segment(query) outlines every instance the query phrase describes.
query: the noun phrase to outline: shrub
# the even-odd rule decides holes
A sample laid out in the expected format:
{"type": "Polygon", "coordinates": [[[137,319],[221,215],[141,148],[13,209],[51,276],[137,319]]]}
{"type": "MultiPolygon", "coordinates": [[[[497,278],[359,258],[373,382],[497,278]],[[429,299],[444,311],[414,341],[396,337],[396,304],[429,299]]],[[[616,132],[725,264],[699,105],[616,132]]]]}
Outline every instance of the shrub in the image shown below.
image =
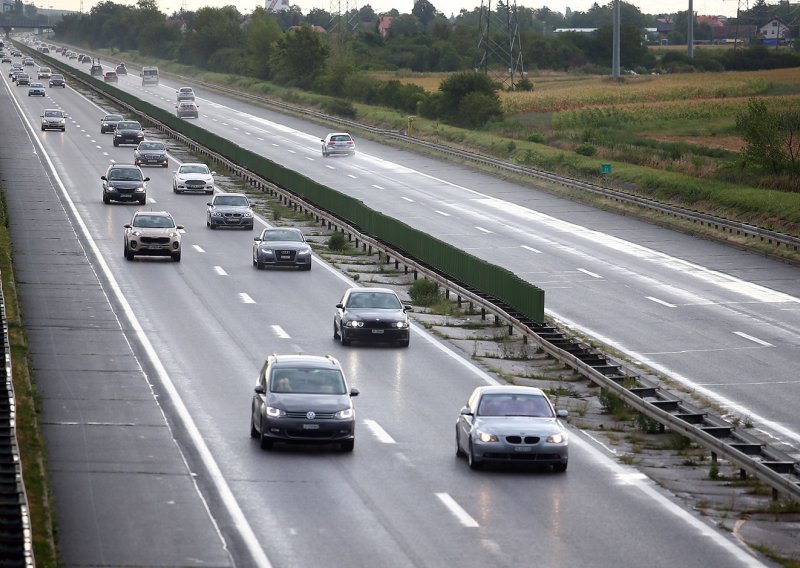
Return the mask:
{"type": "Polygon", "coordinates": [[[440,300],[438,285],[434,282],[425,278],[414,281],[409,290],[409,294],[413,302],[417,305],[427,307],[435,304],[440,300]]]}
{"type": "Polygon", "coordinates": [[[355,118],[357,113],[356,109],[350,101],[339,99],[333,99],[325,102],[323,105],[324,110],[329,113],[335,115],[348,118],[355,118]]]}
{"type": "Polygon", "coordinates": [[[527,137],[527,141],[542,144],[546,142],[545,136],[541,133],[537,131],[533,131],[527,137]]]}
{"type": "Polygon", "coordinates": [[[338,251],[340,252],[346,250],[349,244],[344,234],[344,233],[337,231],[330,236],[327,242],[328,248],[333,251],[338,251]]]}
{"type": "Polygon", "coordinates": [[[575,152],[582,155],[587,156],[594,156],[597,152],[596,147],[591,144],[587,143],[582,143],[575,148],[575,152]]]}

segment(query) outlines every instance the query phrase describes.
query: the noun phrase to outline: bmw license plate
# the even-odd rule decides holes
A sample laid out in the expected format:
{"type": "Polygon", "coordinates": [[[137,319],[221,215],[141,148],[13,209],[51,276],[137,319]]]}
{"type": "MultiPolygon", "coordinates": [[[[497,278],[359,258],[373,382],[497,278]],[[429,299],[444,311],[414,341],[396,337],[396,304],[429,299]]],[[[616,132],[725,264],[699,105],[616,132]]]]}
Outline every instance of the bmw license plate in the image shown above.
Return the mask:
{"type": "Polygon", "coordinates": [[[384,332],[384,330],[382,329],[373,329],[372,332],[372,334],[383,334],[384,332]]]}
{"type": "Polygon", "coordinates": [[[531,452],[531,449],[533,448],[526,446],[519,446],[514,448],[514,450],[517,452],[531,452]]]}
{"type": "Polygon", "coordinates": [[[303,424],[303,429],[308,430],[314,430],[319,429],[319,425],[317,424],[303,424]]]}

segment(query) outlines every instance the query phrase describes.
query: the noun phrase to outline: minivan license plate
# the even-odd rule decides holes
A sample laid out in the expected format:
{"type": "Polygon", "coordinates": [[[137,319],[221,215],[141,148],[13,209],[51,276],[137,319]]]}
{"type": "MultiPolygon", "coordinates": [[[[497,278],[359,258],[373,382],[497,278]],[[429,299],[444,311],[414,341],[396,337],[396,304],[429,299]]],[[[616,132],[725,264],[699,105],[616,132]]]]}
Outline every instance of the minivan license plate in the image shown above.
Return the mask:
{"type": "Polygon", "coordinates": [[[314,430],[319,429],[319,425],[317,424],[303,424],[303,429],[310,430],[314,430]]]}

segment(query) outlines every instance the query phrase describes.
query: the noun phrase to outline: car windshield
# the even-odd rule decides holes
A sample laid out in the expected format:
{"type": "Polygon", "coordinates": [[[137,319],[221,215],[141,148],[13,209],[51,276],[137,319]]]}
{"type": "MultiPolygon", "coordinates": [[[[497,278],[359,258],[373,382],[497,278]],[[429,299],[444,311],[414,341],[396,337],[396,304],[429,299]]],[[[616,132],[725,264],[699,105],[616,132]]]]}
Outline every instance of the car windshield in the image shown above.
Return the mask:
{"type": "Polygon", "coordinates": [[[31,86],[31,88],[43,88],[43,85],[40,83],[32,83],[31,86]]]}
{"type": "Polygon", "coordinates": [[[180,167],[179,172],[181,174],[208,174],[209,172],[207,166],[203,165],[184,165],[180,167]]]}
{"type": "Polygon", "coordinates": [[[298,232],[289,230],[276,229],[274,230],[266,230],[261,234],[262,241],[272,242],[276,242],[280,241],[285,242],[303,242],[302,234],[298,232]]]}
{"type": "Polygon", "coordinates": [[[123,117],[118,115],[108,115],[103,118],[104,121],[113,122],[118,122],[123,120],[123,117]]]}
{"type": "Polygon", "coordinates": [[[351,308],[386,309],[401,309],[402,305],[397,297],[393,293],[377,292],[358,292],[350,295],[346,307],[351,308]]]}
{"type": "Polygon", "coordinates": [[[170,217],[162,215],[137,215],[132,225],[135,227],[144,228],[172,228],[175,226],[173,221],[170,217]]]}
{"type": "Polygon", "coordinates": [[[117,129],[124,130],[126,129],[131,130],[141,130],[141,125],[137,122],[119,122],[117,129]]]}
{"type": "Polygon", "coordinates": [[[240,206],[245,207],[249,206],[249,200],[244,196],[218,195],[220,196],[215,197],[213,204],[216,206],[220,205],[225,206],[240,206]]]}
{"type": "Polygon", "coordinates": [[[165,146],[163,143],[155,142],[143,142],[139,144],[139,150],[158,151],[165,150],[165,146]]]}
{"type": "Polygon", "coordinates": [[[61,111],[53,110],[46,110],[44,114],[45,117],[58,118],[60,118],[62,115],[61,111]]]}
{"type": "Polygon", "coordinates": [[[553,417],[554,415],[552,408],[548,403],[546,398],[541,395],[511,394],[486,394],[481,398],[477,414],[480,416],[516,416],[539,417],[553,417]]]}
{"type": "Polygon", "coordinates": [[[346,142],[351,141],[351,137],[348,135],[334,135],[336,136],[331,136],[331,141],[338,142],[346,142]]]}
{"type": "Polygon", "coordinates": [[[270,384],[270,391],[277,393],[323,394],[346,395],[346,388],[342,374],[338,369],[302,368],[281,367],[273,369],[270,384]]]}
{"type": "Polygon", "coordinates": [[[108,181],[141,181],[143,178],[140,170],[133,168],[114,168],[108,175],[108,181]]]}
{"type": "Polygon", "coordinates": [[[63,76],[61,75],[55,74],[57,75],[52,75],[51,79],[54,80],[63,80],[63,76]]]}

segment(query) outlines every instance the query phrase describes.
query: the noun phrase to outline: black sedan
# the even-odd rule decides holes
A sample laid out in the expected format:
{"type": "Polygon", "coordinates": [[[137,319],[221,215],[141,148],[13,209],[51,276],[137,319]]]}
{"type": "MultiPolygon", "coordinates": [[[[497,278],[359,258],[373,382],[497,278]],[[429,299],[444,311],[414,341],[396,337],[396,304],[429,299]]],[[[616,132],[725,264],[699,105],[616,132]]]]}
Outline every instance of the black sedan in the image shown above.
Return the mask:
{"type": "Polygon", "coordinates": [[[336,306],[333,325],[334,339],[339,338],[342,345],[348,345],[354,340],[389,342],[394,342],[404,347],[409,346],[410,330],[407,313],[412,307],[403,305],[393,290],[385,288],[354,287],[347,290],[341,300],[336,306]]]}
{"type": "Polygon", "coordinates": [[[155,141],[142,141],[134,151],[134,164],[139,166],[148,165],[164,167],[168,166],[167,148],[165,142],[155,141]]]}
{"type": "Polygon", "coordinates": [[[114,132],[116,128],[118,123],[124,120],[124,116],[117,114],[108,114],[103,117],[100,122],[100,130],[101,134],[108,132],[114,132]]]}
{"type": "Polygon", "coordinates": [[[138,144],[144,140],[144,132],[140,123],[136,121],[119,121],[114,132],[113,144],[115,147],[121,144],[138,144]]]}
{"type": "Polygon", "coordinates": [[[59,74],[55,74],[50,77],[49,82],[49,87],[58,87],[65,88],[66,84],[63,75],[59,74]]]}
{"type": "Polygon", "coordinates": [[[252,258],[253,265],[260,269],[266,266],[275,266],[296,267],[301,270],[311,270],[312,262],[311,246],[306,242],[303,234],[299,229],[291,228],[269,228],[263,230],[261,235],[254,239],[252,258]]]}

